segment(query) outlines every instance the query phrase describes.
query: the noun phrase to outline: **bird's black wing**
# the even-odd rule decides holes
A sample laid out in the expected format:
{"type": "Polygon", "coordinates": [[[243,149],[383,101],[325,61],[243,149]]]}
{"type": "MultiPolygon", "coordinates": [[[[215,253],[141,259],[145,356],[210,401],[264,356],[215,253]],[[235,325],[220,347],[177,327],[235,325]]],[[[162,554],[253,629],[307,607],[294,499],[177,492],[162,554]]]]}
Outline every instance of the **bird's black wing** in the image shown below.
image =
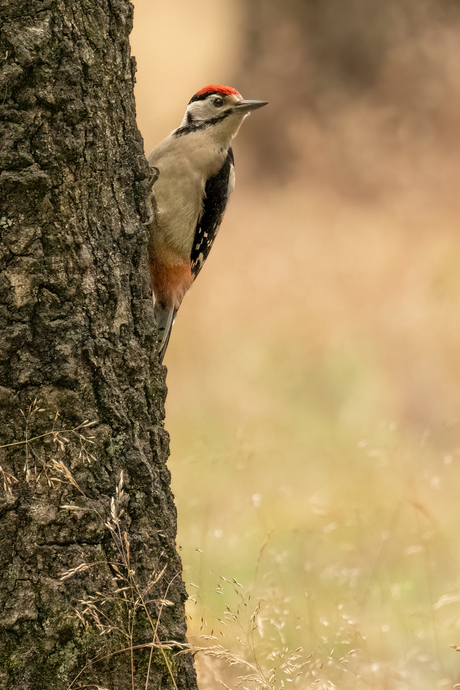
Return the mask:
{"type": "Polygon", "coordinates": [[[191,269],[194,276],[196,278],[208,256],[215,238],[219,229],[226,207],[229,195],[229,184],[230,176],[234,166],[234,161],[232,149],[230,148],[226,159],[222,167],[218,173],[208,179],[205,188],[205,195],[202,214],[197,224],[191,254],[191,269]]]}

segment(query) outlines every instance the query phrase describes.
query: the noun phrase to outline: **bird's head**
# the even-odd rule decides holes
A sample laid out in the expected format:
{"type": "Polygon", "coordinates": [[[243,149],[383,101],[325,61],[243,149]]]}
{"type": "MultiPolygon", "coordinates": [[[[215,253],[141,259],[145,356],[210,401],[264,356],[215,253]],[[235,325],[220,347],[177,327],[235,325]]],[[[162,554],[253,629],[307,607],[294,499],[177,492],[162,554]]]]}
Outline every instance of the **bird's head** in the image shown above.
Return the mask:
{"type": "Polygon", "coordinates": [[[189,101],[184,118],[180,127],[189,131],[209,130],[219,138],[231,140],[236,135],[243,120],[251,111],[265,106],[268,102],[255,100],[245,100],[237,90],[231,87],[220,85],[209,85],[199,90],[189,101]]]}

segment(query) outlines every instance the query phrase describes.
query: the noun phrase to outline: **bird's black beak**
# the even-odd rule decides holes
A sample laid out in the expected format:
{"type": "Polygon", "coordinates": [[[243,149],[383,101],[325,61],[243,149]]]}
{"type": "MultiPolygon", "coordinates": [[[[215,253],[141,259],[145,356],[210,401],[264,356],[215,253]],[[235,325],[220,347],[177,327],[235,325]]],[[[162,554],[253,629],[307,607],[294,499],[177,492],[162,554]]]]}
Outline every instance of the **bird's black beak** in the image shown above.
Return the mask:
{"type": "Polygon", "coordinates": [[[238,111],[244,112],[248,112],[262,107],[268,104],[268,102],[261,101],[255,100],[242,100],[235,104],[234,109],[238,111]]]}

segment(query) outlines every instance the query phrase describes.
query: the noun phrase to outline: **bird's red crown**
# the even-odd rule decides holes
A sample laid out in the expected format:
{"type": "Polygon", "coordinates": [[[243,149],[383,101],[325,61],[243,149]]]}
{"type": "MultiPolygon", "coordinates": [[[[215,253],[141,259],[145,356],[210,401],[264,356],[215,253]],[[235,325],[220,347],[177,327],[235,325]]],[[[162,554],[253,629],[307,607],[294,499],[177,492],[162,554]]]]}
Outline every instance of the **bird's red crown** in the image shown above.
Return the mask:
{"type": "Polygon", "coordinates": [[[212,84],[204,87],[198,91],[195,95],[197,96],[201,96],[205,94],[214,93],[219,93],[223,95],[227,95],[231,94],[240,95],[237,90],[229,86],[212,84]]]}
{"type": "Polygon", "coordinates": [[[228,95],[232,94],[240,96],[239,92],[235,89],[229,86],[212,84],[202,88],[194,95],[190,101],[190,103],[199,100],[204,100],[208,96],[215,93],[223,95],[228,95]]]}

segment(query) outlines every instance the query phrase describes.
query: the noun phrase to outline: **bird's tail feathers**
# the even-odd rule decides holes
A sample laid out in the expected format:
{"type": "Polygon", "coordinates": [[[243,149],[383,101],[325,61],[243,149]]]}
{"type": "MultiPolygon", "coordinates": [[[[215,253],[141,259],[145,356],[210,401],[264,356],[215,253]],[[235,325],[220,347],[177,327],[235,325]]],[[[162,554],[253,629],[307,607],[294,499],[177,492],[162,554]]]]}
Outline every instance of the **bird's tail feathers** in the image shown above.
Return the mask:
{"type": "Polygon", "coordinates": [[[169,341],[171,331],[177,311],[173,306],[168,306],[166,307],[162,305],[157,301],[154,306],[154,315],[157,323],[159,336],[158,352],[160,364],[162,363],[169,341]]]}

